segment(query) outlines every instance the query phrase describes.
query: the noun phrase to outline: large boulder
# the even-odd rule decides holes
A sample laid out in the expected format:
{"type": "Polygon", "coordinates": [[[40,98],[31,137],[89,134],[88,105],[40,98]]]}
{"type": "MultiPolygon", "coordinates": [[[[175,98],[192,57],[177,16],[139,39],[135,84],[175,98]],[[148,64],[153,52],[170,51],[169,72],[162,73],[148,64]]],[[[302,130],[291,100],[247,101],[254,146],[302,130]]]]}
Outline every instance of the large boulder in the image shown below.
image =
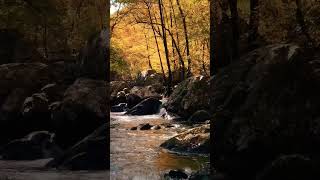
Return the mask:
{"type": "Polygon", "coordinates": [[[62,169],[77,170],[99,170],[108,169],[110,165],[109,164],[109,160],[107,159],[109,152],[109,148],[107,143],[109,140],[109,126],[107,123],[102,125],[90,134],[78,142],[59,156],[55,158],[46,165],[46,167],[62,169]]]}
{"type": "Polygon", "coordinates": [[[142,98],[147,98],[152,97],[160,99],[162,98],[160,94],[163,92],[163,87],[160,83],[146,86],[134,86],[130,91],[131,94],[134,94],[140,96],[142,98]]]}
{"type": "Polygon", "coordinates": [[[0,64],[16,63],[35,62],[39,62],[43,61],[43,59],[39,53],[36,49],[37,48],[33,48],[31,43],[25,40],[21,34],[16,31],[3,29],[1,30],[0,31],[0,64]]]}
{"type": "Polygon", "coordinates": [[[107,82],[100,80],[96,80],[80,78],[75,81],[73,85],[68,88],[65,93],[62,102],[57,104],[58,105],[53,106],[54,111],[52,113],[52,121],[53,127],[56,131],[57,143],[63,147],[67,147],[75,143],[83,138],[102,124],[107,120],[108,112],[107,82]]]}
{"type": "Polygon", "coordinates": [[[125,91],[123,90],[127,89],[131,89],[132,87],[132,83],[124,81],[111,81],[110,84],[110,97],[111,105],[118,105],[120,103],[124,103],[125,101],[125,97],[123,98],[122,96],[119,100],[118,94],[119,96],[119,92],[123,91],[125,96],[127,90],[125,91]]]}
{"type": "Polygon", "coordinates": [[[127,108],[131,109],[132,108],[136,105],[142,101],[142,98],[139,96],[135,94],[127,94],[126,96],[127,108]]]}
{"type": "Polygon", "coordinates": [[[161,147],[175,152],[184,153],[210,153],[210,124],[206,124],[198,127],[196,127],[181,133],[174,137],[161,144],[161,147]]]}
{"type": "Polygon", "coordinates": [[[132,108],[128,110],[125,114],[130,115],[150,115],[158,113],[160,110],[161,105],[162,103],[157,99],[153,98],[149,98],[144,100],[132,108]]]}
{"type": "Polygon", "coordinates": [[[26,98],[37,92],[40,88],[49,83],[50,79],[47,65],[40,63],[13,63],[7,64],[0,65],[0,127],[0,143],[6,142],[11,139],[19,138],[28,133],[31,133],[23,126],[26,125],[20,122],[21,116],[21,109],[26,98]]]}
{"type": "Polygon", "coordinates": [[[209,108],[209,83],[207,79],[205,77],[201,76],[193,76],[180,83],[174,90],[172,94],[170,96],[168,100],[164,105],[167,111],[171,112],[183,117],[189,117],[194,113],[199,110],[208,110],[209,108]]]}
{"type": "Polygon", "coordinates": [[[106,47],[109,45],[108,30],[102,30],[102,31],[94,35],[88,40],[86,45],[82,50],[80,53],[78,62],[80,69],[80,76],[83,77],[94,79],[107,80],[108,75],[107,66],[107,52],[109,47],[106,47]]]}
{"type": "Polygon", "coordinates": [[[55,145],[54,138],[54,134],[46,131],[36,131],[38,132],[33,132],[29,134],[23,138],[14,140],[10,142],[6,145],[2,147],[1,146],[0,154],[2,158],[2,159],[9,160],[31,160],[47,158],[53,157],[57,155],[61,152],[58,146],[55,145]]]}
{"type": "Polygon", "coordinates": [[[232,176],[236,179],[249,179],[254,177],[258,171],[264,168],[267,163],[284,154],[312,154],[312,156],[319,156],[320,144],[320,115],[318,110],[320,106],[320,75],[319,73],[320,61],[311,56],[309,52],[293,44],[278,44],[260,48],[248,54],[219,72],[216,76],[211,79],[210,96],[211,111],[214,115],[213,120],[213,135],[214,139],[213,148],[214,160],[216,169],[232,176]]]}

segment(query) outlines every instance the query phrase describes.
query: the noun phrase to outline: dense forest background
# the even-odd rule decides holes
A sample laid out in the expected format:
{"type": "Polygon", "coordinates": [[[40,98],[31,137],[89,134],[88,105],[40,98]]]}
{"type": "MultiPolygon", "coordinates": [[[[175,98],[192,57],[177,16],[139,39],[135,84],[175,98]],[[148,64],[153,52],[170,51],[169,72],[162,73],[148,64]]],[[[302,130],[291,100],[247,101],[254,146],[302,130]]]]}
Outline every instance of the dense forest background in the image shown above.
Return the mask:
{"type": "MultiPolygon", "coordinates": [[[[173,78],[184,79],[189,74],[209,75],[210,24],[210,0],[163,0],[159,1],[141,0],[129,0],[123,1],[112,1],[114,12],[111,16],[111,41],[112,47],[111,68],[117,76],[126,79],[136,75],[140,71],[152,68],[169,76],[172,74],[173,78]],[[169,66],[172,72],[167,71],[169,66]]],[[[221,61],[212,62],[212,73],[216,63],[227,64],[241,55],[261,45],[282,42],[294,42],[308,46],[318,47],[320,42],[319,33],[320,1],[310,0],[273,0],[267,1],[251,0],[221,0],[211,2],[211,8],[213,12],[211,25],[214,33],[211,35],[215,42],[212,46],[212,57],[221,61]]]]}
{"type": "Polygon", "coordinates": [[[107,0],[25,0],[0,0],[0,29],[5,29],[14,30],[23,35],[24,38],[33,44],[46,58],[51,59],[59,58],[56,56],[63,56],[73,54],[77,54],[84,45],[85,41],[98,32],[107,27],[107,12],[108,14],[107,0]]]}
{"type": "Polygon", "coordinates": [[[189,73],[208,75],[209,66],[209,22],[210,18],[209,13],[209,2],[206,0],[177,0],[155,1],[140,0],[136,1],[113,1],[114,8],[117,9],[111,16],[111,31],[112,35],[111,40],[112,50],[111,63],[111,70],[115,71],[123,78],[128,78],[136,76],[139,72],[149,69],[153,69],[160,73],[169,75],[168,68],[170,68],[175,77],[185,76],[189,73]],[[161,5],[161,13],[159,7],[159,2],[161,5]]]}

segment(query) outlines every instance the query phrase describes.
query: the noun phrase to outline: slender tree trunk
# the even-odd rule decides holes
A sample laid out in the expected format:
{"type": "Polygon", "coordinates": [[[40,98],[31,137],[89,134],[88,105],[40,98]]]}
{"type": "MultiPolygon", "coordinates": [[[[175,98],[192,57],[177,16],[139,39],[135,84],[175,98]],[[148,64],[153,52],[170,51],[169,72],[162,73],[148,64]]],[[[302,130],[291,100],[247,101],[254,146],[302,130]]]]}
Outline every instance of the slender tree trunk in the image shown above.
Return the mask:
{"type": "Polygon", "coordinates": [[[205,75],[206,77],[208,75],[206,70],[205,61],[205,43],[203,43],[202,48],[202,68],[205,75]]]}
{"type": "Polygon", "coordinates": [[[146,33],[145,36],[146,44],[146,48],[148,55],[147,56],[149,69],[153,69],[152,66],[150,56],[149,48],[149,44],[148,39],[146,33]]]}
{"type": "Polygon", "coordinates": [[[238,59],[239,57],[239,40],[240,36],[239,27],[239,18],[238,11],[237,0],[229,0],[229,3],[231,15],[232,35],[233,36],[232,49],[232,59],[238,59]]]}
{"type": "MultiPolygon", "coordinates": [[[[175,27],[176,44],[176,48],[179,52],[181,55],[180,45],[180,41],[178,28],[177,19],[175,15],[175,11],[172,0],[169,0],[169,2],[171,7],[172,13],[173,11],[173,16],[175,27]]],[[[184,80],[185,76],[185,67],[183,57],[182,59],[179,55],[179,64],[180,74],[179,72],[180,76],[179,78],[182,82],[184,80]]],[[[174,40],[174,37],[173,38],[174,40]]]]}
{"type": "Polygon", "coordinates": [[[250,0],[250,12],[249,29],[249,34],[248,39],[249,45],[257,40],[258,33],[259,21],[259,0],[250,0]]]}
{"type": "Polygon", "coordinates": [[[150,4],[147,3],[149,2],[145,2],[148,10],[148,12],[150,23],[153,33],[156,45],[159,58],[161,68],[163,76],[163,81],[166,82],[166,77],[162,61],[160,50],[157,37],[156,34],[155,28],[153,24],[153,21],[151,13],[151,8],[150,4]]]}
{"type": "Polygon", "coordinates": [[[189,44],[188,31],[186,21],[186,17],[180,4],[179,0],[176,0],[180,13],[182,20],[183,24],[183,28],[184,32],[186,45],[187,57],[188,66],[187,75],[190,76],[191,76],[192,72],[191,65],[192,67],[192,63],[190,53],[189,44]]]}
{"type": "Polygon", "coordinates": [[[158,0],[159,10],[160,14],[160,18],[162,30],[163,39],[163,43],[165,51],[166,60],[167,62],[168,72],[167,91],[168,95],[172,94],[171,93],[172,81],[172,74],[170,65],[169,54],[167,43],[166,30],[164,19],[162,5],[162,0],[158,0]]]}

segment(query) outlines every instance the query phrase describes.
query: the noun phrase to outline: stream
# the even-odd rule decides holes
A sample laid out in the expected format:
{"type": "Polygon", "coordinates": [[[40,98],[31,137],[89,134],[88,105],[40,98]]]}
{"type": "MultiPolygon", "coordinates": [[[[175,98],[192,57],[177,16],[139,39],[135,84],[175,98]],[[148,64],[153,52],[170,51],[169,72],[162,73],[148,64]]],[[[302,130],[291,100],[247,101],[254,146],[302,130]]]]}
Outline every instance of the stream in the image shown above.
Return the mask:
{"type": "Polygon", "coordinates": [[[189,155],[184,155],[168,152],[160,147],[163,142],[183,131],[188,128],[164,119],[159,115],[135,116],[128,116],[121,113],[111,113],[111,125],[110,136],[111,142],[110,146],[111,154],[110,156],[111,160],[111,170],[110,174],[111,180],[146,180],[153,179],[151,180],[163,179],[165,173],[174,169],[181,169],[188,173],[194,172],[198,170],[207,163],[209,162],[209,158],[205,156],[189,155]],[[162,128],[159,130],[131,130],[129,129],[143,123],[148,123],[152,125],[160,125],[164,123],[171,123],[175,126],[172,128],[162,128]]]}

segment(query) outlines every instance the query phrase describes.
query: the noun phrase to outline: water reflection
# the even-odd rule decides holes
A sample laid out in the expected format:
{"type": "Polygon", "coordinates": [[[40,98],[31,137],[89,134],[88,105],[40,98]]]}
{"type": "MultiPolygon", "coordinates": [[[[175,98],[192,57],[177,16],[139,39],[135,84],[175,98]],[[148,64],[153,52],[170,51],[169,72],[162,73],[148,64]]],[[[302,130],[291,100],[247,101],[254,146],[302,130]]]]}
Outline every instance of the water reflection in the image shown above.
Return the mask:
{"type": "Polygon", "coordinates": [[[186,156],[170,153],[160,148],[160,145],[166,140],[176,135],[177,133],[186,127],[176,126],[174,128],[157,130],[137,131],[130,130],[131,127],[137,126],[142,123],[149,123],[153,125],[159,125],[164,123],[168,123],[168,121],[163,119],[158,115],[146,116],[125,116],[119,113],[115,114],[111,113],[111,117],[114,119],[110,124],[117,124],[110,129],[111,135],[111,179],[161,179],[164,173],[172,169],[183,169],[188,172],[199,170],[203,165],[209,161],[209,157],[197,156],[186,156]]]}

